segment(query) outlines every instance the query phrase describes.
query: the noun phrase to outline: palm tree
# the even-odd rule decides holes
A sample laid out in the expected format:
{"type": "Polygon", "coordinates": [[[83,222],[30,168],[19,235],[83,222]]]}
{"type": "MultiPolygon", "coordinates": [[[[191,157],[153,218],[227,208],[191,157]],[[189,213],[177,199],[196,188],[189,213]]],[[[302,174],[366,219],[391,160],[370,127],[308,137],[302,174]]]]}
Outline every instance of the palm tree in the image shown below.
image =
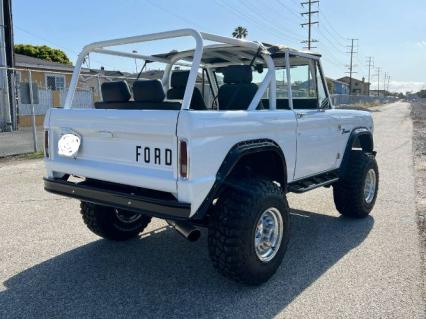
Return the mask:
{"type": "Polygon", "coordinates": [[[237,26],[239,27],[236,27],[232,34],[232,35],[234,38],[243,39],[247,37],[248,33],[247,28],[241,26],[237,26]]]}

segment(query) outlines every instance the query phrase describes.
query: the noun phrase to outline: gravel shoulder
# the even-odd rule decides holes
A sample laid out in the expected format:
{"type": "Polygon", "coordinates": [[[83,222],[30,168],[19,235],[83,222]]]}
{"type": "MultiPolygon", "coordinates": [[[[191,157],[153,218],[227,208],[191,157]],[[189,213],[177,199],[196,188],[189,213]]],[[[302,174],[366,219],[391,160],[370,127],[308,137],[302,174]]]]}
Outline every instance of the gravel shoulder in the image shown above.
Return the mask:
{"type": "MultiPolygon", "coordinates": [[[[412,105],[411,115],[413,123],[413,144],[416,191],[416,203],[417,209],[419,230],[421,239],[423,269],[424,287],[426,287],[426,99],[413,102],[412,105]]],[[[426,304],[426,292],[424,288],[424,299],[426,304]]]]}

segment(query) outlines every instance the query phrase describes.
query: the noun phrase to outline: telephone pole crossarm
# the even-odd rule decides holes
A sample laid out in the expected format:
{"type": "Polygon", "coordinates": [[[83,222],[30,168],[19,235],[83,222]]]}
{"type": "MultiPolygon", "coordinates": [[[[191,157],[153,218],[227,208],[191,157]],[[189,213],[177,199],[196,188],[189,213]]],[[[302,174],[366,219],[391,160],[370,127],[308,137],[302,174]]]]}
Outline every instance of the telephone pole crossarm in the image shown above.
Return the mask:
{"type": "Polygon", "coordinates": [[[307,16],[307,22],[303,23],[300,24],[303,29],[306,25],[308,29],[308,36],[307,40],[302,41],[302,43],[307,43],[307,49],[310,50],[314,48],[311,43],[318,42],[318,40],[312,39],[312,26],[315,25],[319,25],[319,21],[313,21],[313,15],[318,14],[320,10],[312,10],[312,6],[313,4],[317,4],[319,5],[320,0],[309,0],[307,1],[301,2],[302,7],[308,6],[307,7],[307,11],[303,12],[301,12],[301,16],[303,17],[307,16]]]}

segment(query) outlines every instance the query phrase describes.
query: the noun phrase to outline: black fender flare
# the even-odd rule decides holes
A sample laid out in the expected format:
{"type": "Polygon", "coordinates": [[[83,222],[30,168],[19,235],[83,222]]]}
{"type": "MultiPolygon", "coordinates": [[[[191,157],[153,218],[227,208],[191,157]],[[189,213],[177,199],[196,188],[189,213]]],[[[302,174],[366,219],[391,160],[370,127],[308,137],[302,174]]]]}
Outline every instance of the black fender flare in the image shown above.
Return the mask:
{"type": "Polygon", "coordinates": [[[213,200],[219,196],[223,188],[226,179],[232,172],[237,163],[244,157],[251,154],[270,151],[275,152],[281,160],[283,165],[283,170],[282,174],[284,179],[281,183],[286,193],[287,181],[287,167],[284,153],[278,144],[272,140],[268,139],[256,139],[254,140],[249,140],[237,143],[231,148],[225,157],[216,175],[216,179],[210,191],[192,218],[195,220],[200,220],[204,218],[213,200]]]}
{"type": "Polygon", "coordinates": [[[374,146],[373,136],[371,132],[368,128],[364,127],[358,127],[353,129],[349,138],[346,145],[341,164],[339,170],[339,177],[343,177],[345,175],[351,152],[354,145],[362,148],[363,152],[375,155],[374,146]]]}

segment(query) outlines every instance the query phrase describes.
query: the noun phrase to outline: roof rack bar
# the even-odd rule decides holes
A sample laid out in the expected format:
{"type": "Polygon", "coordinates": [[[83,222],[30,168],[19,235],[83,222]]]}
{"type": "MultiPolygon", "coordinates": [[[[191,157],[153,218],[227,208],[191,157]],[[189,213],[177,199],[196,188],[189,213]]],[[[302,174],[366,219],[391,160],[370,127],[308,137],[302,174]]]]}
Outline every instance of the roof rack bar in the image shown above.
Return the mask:
{"type": "MultiPolygon", "coordinates": [[[[214,54],[214,56],[224,59],[226,61],[228,61],[234,63],[242,64],[242,61],[235,56],[231,56],[225,53],[216,51],[212,54],[214,54]]],[[[207,53],[207,56],[212,56],[211,53],[207,53]]]]}
{"type": "MultiPolygon", "coordinates": [[[[151,62],[157,62],[169,64],[171,60],[169,59],[147,55],[117,51],[113,50],[105,49],[96,49],[91,52],[96,53],[109,55],[139,59],[151,62]]],[[[177,65],[186,66],[190,66],[190,64],[187,64],[178,62],[177,65]]]]}
{"type": "Polygon", "coordinates": [[[263,45],[259,43],[240,39],[238,39],[227,37],[216,35],[204,32],[200,33],[203,39],[211,41],[223,43],[240,46],[243,47],[247,47],[255,49],[258,49],[259,47],[263,47],[263,45]]]}

